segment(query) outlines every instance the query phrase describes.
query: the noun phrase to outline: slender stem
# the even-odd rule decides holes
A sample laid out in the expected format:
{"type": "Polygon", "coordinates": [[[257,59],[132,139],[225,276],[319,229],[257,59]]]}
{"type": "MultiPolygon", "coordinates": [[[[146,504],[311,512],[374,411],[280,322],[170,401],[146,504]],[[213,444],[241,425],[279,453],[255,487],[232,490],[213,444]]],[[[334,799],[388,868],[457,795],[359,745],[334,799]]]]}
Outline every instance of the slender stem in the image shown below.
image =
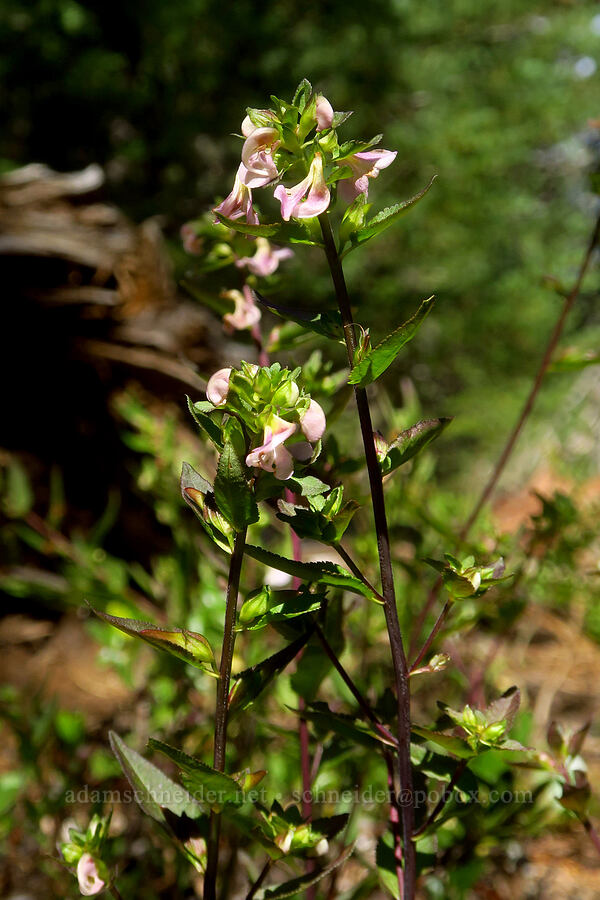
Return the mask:
{"type": "Polygon", "coordinates": [[[385,602],[382,596],[374,587],[354,562],[345,549],[340,543],[334,545],[334,549],[335,549],[351,571],[373,594],[375,598],[382,602],[385,602]]]}
{"type": "Polygon", "coordinates": [[[413,673],[420,664],[438,633],[449,613],[452,606],[452,601],[448,600],[444,606],[429,635],[425,641],[421,649],[410,668],[410,672],[413,673]]]}
{"type": "MultiPolygon", "coordinates": [[[[355,386],[355,393],[369,479],[377,539],[384,609],[394,670],[398,709],[398,762],[400,791],[399,798],[402,816],[404,851],[404,900],[414,900],[416,877],[416,862],[412,835],[414,824],[414,802],[410,753],[410,694],[408,668],[397,610],[387,522],[381,473],[376,453],[369,405],[365,389],[355,386]]],[[[349,363],[352,367],[356,344],[355,327],[342,267],[336,247],[328,215],[324,212],[319,218],[327,258],[341,314],[349,363]]]]}
{"type": "Polygon", "coordinates": [[[466,768],[468,760],[464,759],[459,762],[447,787],[442,794],[436,805],[423,824],[414,832],[415,837],[421,834],[432,824],[451,798],[453,790],[466,768]]]}
{"type": "Polygon", "coordinates": [[[464,539],[476,520],[481,510],[493,492],[511,454],[522,429],[533,408],[536,399],[562,333],[568,316],[580,292],[582,284],[600,237],[600,215],[597,220],[572,289],[568,295],[558,319],[552,332],[529,394],[517,421],[484,488],[471,513],[460,533],[460,538],[464,539]]]}
{"type": "MultiPolygon", "coordinates": [[[[300,715],[298,723],[302,785],[302,815],[306,821],[310,821],[312,817],[312,793],[311,789],[313,780],[310,753],[309,734],[307,721],[302,715],[306,705],[303,697],[298,696],[298,704],[300,715]]],[[[293,559],[300,562],[302,558],[302,547],[301,540],[292,527],[291,532],[293,559]]],[[[287,487],[285,493],[285,499],[291,503],[296,502],[296,495],[287,487]]],[[[306,895],[307,900],[314,900],[315,894],[315,888],[311,886],[307,888],[306,895]]],[[[306,862],[306,870],[307,874],[314,870],[314,861],[309,858],[306,862]]],[[[294,577],[292,583],[293,589],[297,590],[302,582],[300,578],[294,577]]],[[[304,649],[298,654],[298,662],[302,659],[304,649]]]]}
{"type": "Polygon", "coordinates": [[[600,855],[600,837],[597,832],[589,818],[582,819],[582,823],[596,850],[600,855]]]}
{"type": "Polygon", "coordinates": [[[400,816],[397,797],[396,788],[394,781],[394,772],[393,759],[391,754],[387,754],[385,758],[388,772],[388,789],[390,798],[389,813],[390,830],[391,830],[394,843],[394,854],[396,875],[400,900],[404,900],[404,882],[403,861],[402,838],[400,823],[400,816]]]}
{"type": "MultiPolygon", "coordinates": [[[[228,700],[231,671],[235,640],[235,633],[234,629],[240,578],[246,539],[246,529],[236,534],[233,552],[231,557],[226,598],[226,609],[219,679],[217,686],[217,693],[215,717],[214,760],[214,768],[221,773],[225,771],[227,734],[228,700]]],[[[216,900],[216,883],[218,864],[221,815],[213,811],[210,816],[209,837],[207,844],[207,863],[204,884],[204,900],[216,900]]]]}
{"type": "Polygon", "coordinates": [[[122,900],[122,897],[120,893],[114,884],[112,884],[109,889],[111,894],[115,899],[116,900],[122,900]]]}
{"type": "Polygon", "coordinates": [[[245,900],[252,900],[258,890],[262,885],[270,870],[273,864],[273,860],[269,857],[255,882],[254,882],[246,896],[245,900]]]}

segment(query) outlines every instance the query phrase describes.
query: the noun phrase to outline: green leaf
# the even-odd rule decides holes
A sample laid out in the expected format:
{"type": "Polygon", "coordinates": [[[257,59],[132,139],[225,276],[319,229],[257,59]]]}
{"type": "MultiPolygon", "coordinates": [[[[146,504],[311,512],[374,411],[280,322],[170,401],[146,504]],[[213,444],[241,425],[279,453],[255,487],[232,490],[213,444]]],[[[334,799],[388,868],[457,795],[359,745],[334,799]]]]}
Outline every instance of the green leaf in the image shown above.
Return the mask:
{"type": "Polygon", "coordinates": [[[308,79],[303,78],[298,85],[293,95],[292,105],[298,107],[299,111],[303,112],[307,100],[310,96],[312,92],[312,86],[308,79]]]}
{"type": "Polygon", "coordinates": [[[421,200],[427,194],[437,176],[433,176],[425,188],[410,199],[386,208],[380,212],[359,229],[350,234],[350,238],[352,246],[345,251],[344,256],[352,250],[368,241],[386,229],[396,221],[421,200]]]}
{"type": "Polygon", "coordinates": [[[330,490],[330,486],[314,476],[308,475],[307,476],[293,477],[286,482],[291,491],[305,497],[311,497],[323,494],[330,490]]]}
{"type": "Polygon", "coordinates": [[[343,852],[334,861],[329,863],[325,867],[286,882],[273,888],[267,889],[258,895],[259,900],[283,900],[283,898],[290,897],[302,892],[308,887],[319,882],[324,877],[346,862],[354,848],[353,844],[345,848],[343,852]]]}
{"type": "Polygon", "coordinates": [[[207,806],[212,810],[219,811],[227,803],[241,805],[244,801],[243,793],[238,783],[231,777],[212,768],[201,761],[161,741],[151,738],[148,743],[148,747],[166,756],[176,764],[182,774],[182,781],[197,802],[207,806]]]}
{"type": "Polygon", "coordinates": [[[413,724],[412,731],[417,735],[438,746],[460,758],[469,759],[476,755],[473,750],[464,739],[433,730],[417,726],[413,724]]]}
{"type": "Polygon", "coordinates": [[[391,743],[370,724],[365,722],[353,715],[338,713],[334,712],[325,702],[320,701],[308,704],[301,714],[305,718],[315,723],[323,734],[333,732],[341,737],[346,738],[352,744],[357,744],[372,749],[379,746],[383,743],[387,746],[396,746],[391,743]]]}
{"type": "Polygon", "coordinates": [[[327,561],[305,563],[287,559],[263,548],[251,545],[246,545],[246,554],[267,566],[287,573],[308,583],[319,582],[343,588],[373,599],[372,592],[358,579],[353,576],[341,566],[327,561]]]}
{"type": "Polygon", "coordinates": [[[257,291],[253,291],[253,296],[258,303],[284,319],[296,322],[308,330],[337,341],[343,341],[343,330],[341,316],[338,310],[303,310],[296,307],[290,307],[277,305],[266,299],[257,291]]]}
{"type": "Polygon", "coordinates": [[[262,589],[246,600],[240,610],[239,617],[239,625],[246,630],[256,630],[264,627],[268,624],[300,616],[318,610],[326,596],[326,591],[322,590],[316,593],[304,589],[298,590],[273,590],[266,584],[262,589]]]}
{"type": "MultiPolygon", "coordinates": [[[[223,447],[223,442],[220,428],[203,409],[205,405],[203,402],[192,403],[190,397],[186,395],[187,406],[189,411],[197,425],[203,430],[216,447],[221,451],[223,447]]],[[[212,404],[209,404],[213,410],[212,404]]]]}
{"type": "Polygon", "coordinates": [[[115,732],[109,731],[109,739],[112,750],[120,764],[127,779],[134,791],[134,797],[144,812],[161,824],[167,825],[163,809],[166,809],[178,817],[185,815],[191,818],[197,818],[202,814],[199,806],[183,787],[170,779],[159,769],[135,751],[128,747],[115,732]]]}
{"type": "Polygon", "coordinates": [[[183,498],[189,503],[189,497],[185,494],[186,489],[191,488],[204,495],[212,493],[213,489],[212,485],[197,472],[193,468],[190,464],[184,461],[182,464],[182,471],[180,484],[183,498]]]}
{"type": "Polygon", "coordinates": [[[400,351],[413,337],[433,306],[434,300],[433,296],[422,302],[414,316],[389,335],[378,345],[370,349],[359,363],[353,367],[348,380],[350,384],[354,384],[364,387],[376,380],[393,363],[400,351]]]}
{"type": "Polygon", "coordinates": [[[383,474],[389,474],[418,454],[434,440],[438,438],[451,421],[452,416],[421,421],[401,432],[388,448],[387,455],[381,464],[383,474]]]}
{"type": "Polygon", "coordinates": [[[274,655],[251,667],[233,676],[235,684],[230,696],[229,705],[230,710],[242,710],[248,708],[276,675],[284,669],[297,655],[305,645],[312,632],[310,628],[293,642],[274,655]]]}
{"type": "Polygon", "coordinates": [[[229,553],[232,552],[234,540],[233,530],[221,512],[217,508],[212,485],[191,467],[187,462],[183,462],[180,484],[182,497],[187,504],[191,507],[202,526],[214,542],[222,549],[229,553]]]}
{"type": "Polygon", "coordinates": [[[218,464],[214,487],[215,500],[220,511],[227,520],[237,531],[241,531],[249,525],[258,521],[259,517],[258,505],[251,489],[246,479],[246,468],[232,441],[226,439],[218,464]]]}
{"type": "Polygon", "coordinates": [[[156,648],[168,652],[182,660],[215,676],[216,672],[214,657],[212,649],[206,638],[198,633],[176,627],[162,626],[142,621],[110,615],[90,607],[93,613],[104,621],[130,636],[139,638],[156,648]]]}
{"type": "Polygon", "coordinates": [[[240,233],[260,237],[274,237],[282,227],[280,223],[252,225],[242,221],[230,219],[220,213],[214,212],[218,219],[226,226],[240,233]]]}

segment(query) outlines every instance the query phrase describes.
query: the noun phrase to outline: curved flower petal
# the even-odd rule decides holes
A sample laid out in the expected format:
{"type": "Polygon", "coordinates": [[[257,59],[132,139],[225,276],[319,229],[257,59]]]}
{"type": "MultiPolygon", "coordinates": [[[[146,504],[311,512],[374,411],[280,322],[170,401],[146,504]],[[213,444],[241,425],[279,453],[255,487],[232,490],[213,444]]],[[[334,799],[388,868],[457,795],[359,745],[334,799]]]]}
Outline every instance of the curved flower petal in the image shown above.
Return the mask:
{"type": "Polygon", "coordinates": [[[235,265],[239,268],[247,267],[251,273],[260,277],[264,277],[272,274],[277,270],[280,261],[290,258],[294,255],[292,250],[287,248],[280,248],[273,245],[265,238],[258,237],[256,243],[258,248],[252,257],[244,257],[236,260],[235,265]]]}
{"type": "Polygon", "coordinates": [[[216,406],[225,404],[229,390],[229,381],[232,370],[230,366],[219,370],[212,375],[208,382],[206,391],[207,399],[216,406]]]}
{"type": "Polygon", "coordinates": [[[298,218],[310,218],[320,215],[328,208],[330,200],[330,193],[324,178],[323,165],[321,154],[316,153],[307,175],[301,182],[290,188],[286,188],[282,185],[278,186],[274,192],[274,197],[280,201],[282,218],[287,222],[291,217],[298,218]]]}
{"type": "Polygon", "coordinates": [[[90,853],[83,853],[79,860],[77,867],[77,876],[81,894],[85,896],[92,896],[100,892],[105,887],[105,882],[100,877],[96,862],[90,853]]]}
{"type": "Polygon", "coordinates": [[[259,322],[261,318],[261,310],[255,303],[248,285],[244,285],[243,289],[243,293],[237,290],[224,291],[222,295],[234,301],[235,305],[234,312],[225,314],[222,319],[226,325],[236,330],[243,330],[251,327],[259,322]]]}
{"type": "Polygon", "coordinates": [[[332,126],[334,114],[334,110],[329,102],[323,95],[319,95],[316,100],[316,109],[315,109],[317,125],[317,132],[324,130],[332,126]]]}
{"type": "Polygon", "coordinates": [[[246,457],[246,466],[260,468],[274,473],[277,479],[286,480],[293,474],[293,458],[283,444],[296,430],[297,426],[293,423],[289,423],[274,415],[264,430],[263,445],[252,450],[246,457]]]}
{"type": "Polygon", "coordinates": [[[294,468],[294,461],[292,456],[285,446],[279,446],[274,452],[274,474],[277,479],[282,480],[287,480],[292,476],[294,468]]]}
{"type": "Polygon", "coordinates": [[[242,163],[246,169],[245,184],[250,188],[263,187],[277,177],[278,173],[272,154],[279,144],[279,133],[275,128],[261,127],[253,130],[246,139],[242,148],[242,163]]]}
{"type": "Polygon", "coordinates": [[[217,206],[213,208],[213,212],[220,213],[230,219],[235,219],[245,216],[246,220],[249,224],[259,224],[258,217],[252,205],[252,194],[251,189],[245,182],[247,175],[246,167],[242,163],[239,167],[236,176],[233,188],[229,195],[217,206]]]}
{"type": "Polygon", "coordinates": [[[368,197],[369,178],[376,178],[381,170],[388,167],[396,158],[398,152],[382,149],[376,149],[353,154],[343,159],[338,160],[338,164],[348,166],[352,172],[352,177],[339,182],[339,193],[344,201],[350,203],[362,192],[368,197]]]}
{"type": "Polygon", "coordinates": [[[300,428],[308,440],[313,443],[319,440],[322,436],[325,430],[326,424],[326,419],[322,408],[315,400],[311,399],[308,408],[300,420],[300,428]]]}

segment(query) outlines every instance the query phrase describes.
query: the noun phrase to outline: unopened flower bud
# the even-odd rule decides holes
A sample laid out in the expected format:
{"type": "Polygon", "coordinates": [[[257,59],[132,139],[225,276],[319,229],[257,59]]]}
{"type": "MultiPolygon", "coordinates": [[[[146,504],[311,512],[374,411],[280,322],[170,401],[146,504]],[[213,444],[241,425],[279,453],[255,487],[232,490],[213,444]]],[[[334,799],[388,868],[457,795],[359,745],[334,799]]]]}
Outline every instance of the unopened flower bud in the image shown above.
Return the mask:
{"type": "Polygon", "coordinates": [[[80,890],[82,895],[87,896],[91,896],[100,892],[105,887],[105,881],[100,877],[98,865],[90,853],[84,853],[80,858],[77,867],[77,876],[80,890]]]}
{"type": "Polygon", "coordinates": [[[316,100],[316,106],[315,110],[317,125],[317,131],[321,131],[332,126],[334,115],[334,110],[329,102],[323,95],[319,95],[316,100]]]}
{"type": "Polygon", "coordinates": [[[320,405],[311,398],[308,409],[302,416],[300,420],[300,426],[302,431],[308,440],[313,443],[319,440],[325,431],[326,421],[324,413],[320,405]]]}
{"type": "Polygon", "coordinates": [[[383,436],[380,431],[375,431],[373,435],[374,439],[375,447],[377,458],[380,463],[386,458],[389,446],[388,443],[383,436]]]}
{"type": "Polygon", "coordinates": [[[229,390],[229,382],[232,369],[230,366],[219,370],[212,375],[208,382],[206,392],[208,400],[216,406],[224,405],[226,401],[229,390]]]}

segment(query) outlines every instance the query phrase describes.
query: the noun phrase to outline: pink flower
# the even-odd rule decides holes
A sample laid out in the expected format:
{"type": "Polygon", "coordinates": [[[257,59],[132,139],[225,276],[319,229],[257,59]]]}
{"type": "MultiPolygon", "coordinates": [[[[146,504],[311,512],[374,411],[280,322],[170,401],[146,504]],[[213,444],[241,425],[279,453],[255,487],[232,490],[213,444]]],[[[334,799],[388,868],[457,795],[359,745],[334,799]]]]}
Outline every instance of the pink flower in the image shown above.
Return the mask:
{"type": "Polygon", "coordinates": [[[100,877],[97,865],[93,857],[88,853],[84,853],[80,858],[77,867],[77,876],[80,890],[82,895],[87,896],[91,896],[97,894],[105,887],[105,883],[100,877]]]}
{"type": "Polygon", "coordinates": [[[332,126],[334,114],[334,110],[328,100],[322,95],[318,95],[316,101],[316,109],[317,133],[332,126]]]}
{"type": "Polygon", "coordinates": [[[258,238],[256,243],[257,247],[256,251],[252,257],[244,257],[236,260],[235,265],[239,268],[247,267],[252,274],[262,277],[270,275],[274,273],[278,267],[281,260],[290,258],[294,255],[292,250],[285,248],[279,248],[273,245],[265,238],[258,238]]]}
{"type": "Polygon", "coordinates": [[[247,171],[242,162],[238,169],[232,191],[213,211],[231,219],[235,219],[245,216],[246,220],[249,224],[259,224],[258,217],[252,205],[252,192],[250,187],[246,183],[247,171]]]}
{"type": "Polygon", "coordinates": [[[230,366],[219,370],[212,375],[208,382],[206,391],[207,399],[216,406],[225,404],[229,390],[229,381],[232,370],[230,366]]]}
{"type": "Polygon", "coordinates": [[[246,465],[250,467],[261,468],[274,474],[277,479],[284,480],[289,479],[293,473],[293,458],[289,451],[282,445],[296,430],[296,424],[287,422],[276,416],[272,416],[269,425],[264,428],[263,444],[250,452],[246,458],[246,465]]]}
{"type": "Polygon", "coordinates": [[[200,255],[202,251],[203,240],[196,234],[196,230],[193,223],[186,223],[181,226],[180,233],[184,249],[188,253],[195,255],[200,255]]]}
{"type": "Polygon", "coordinates": [[[233,300],[235,304],[235,308],[233,313],[226,313],[223,317],[224,323],[231,328],[237,330],[243,330],[251,327],[259,322],[261,317],[261,311],[254,301],[249,286],[244,284],[243,293],[237,290],[226,291],[221,295],[233,300]]]}
{"type": "Polygon", "coordinates": [[[313,443],[319,440],[325,431],[326,421],[324,413],[320,405],[311,398],[308,408],[300,420],[300,427],[309,442],[313,443]]]}
{"type": "Polygon", "coordinates": [[[241,159],[246,171],[244,183],[250,188],[255,188],[267,185],[278,176],[278,171],[272,155],[279,145],[279,133],[275,128],[261,127],[253,130],[246,139],[242,148],[241,159]]]}
{"type": "Polygon", "coordinates": [[[310,218],[320,215],[328,208],[330,200],[330,193],[325,181],[323,171],[323,165],[321,155],[316,153],[307,175],[300,183],[288,189],[281,185],[274,190],[274,196],[281,202],[281,214],[284,221],[289,221],[290,217],[299,218],[310,218]]]}
{"type": "Polygon", "coordinates": [[[382,149],[375,149],[353,154],[344,159],[339,159],[337,164],[348,166],[352,172],[352,177],[339,181],[339,193],[345,203],[351,203],[359,194],[363,193],[368,197],[369,178],[376,178],[381,170],[391,165],[398,153],[382,149]]]}

